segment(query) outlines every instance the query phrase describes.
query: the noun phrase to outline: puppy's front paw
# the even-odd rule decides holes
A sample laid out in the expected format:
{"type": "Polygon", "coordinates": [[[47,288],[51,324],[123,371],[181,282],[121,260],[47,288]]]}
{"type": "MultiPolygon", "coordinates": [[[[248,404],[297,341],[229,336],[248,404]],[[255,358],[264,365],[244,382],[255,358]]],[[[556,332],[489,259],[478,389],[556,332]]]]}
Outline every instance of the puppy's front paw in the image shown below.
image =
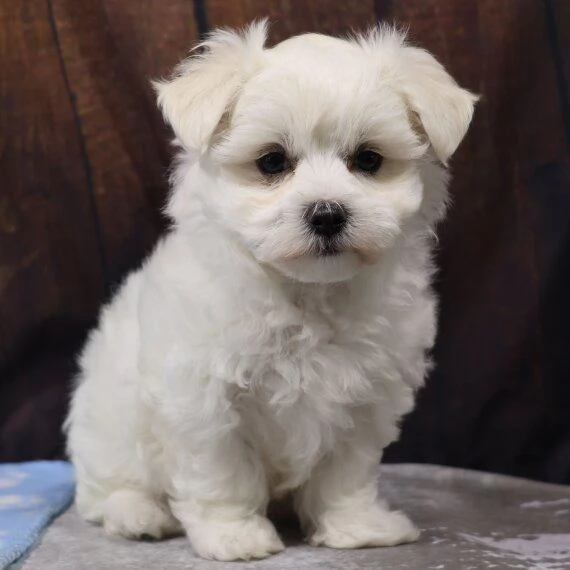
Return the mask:
{"type": "Polygon", "coordinates": [[[310,539],[312,545],[322,545],[339,549],[350,549],[367,547],[391,546],[416,541],[419,536],[419,531],[404,514],[397,512],[392,512],[375,505],[376,507],[364,510],[336,511],[329,511],[323,514],[320,520],[316,531],[310,539]]]}
{"type": "Polygon", "coordinates": [[[189,534],[189,538],[196,553],[203,558],[225,561],[259,559],[265,558],[273,554],[280,552],[284,549],[284,545],[271,522],[266,518],[258,515],[254,515],[249,517],[233,521],[203,521],[193,527],[189,534]]]}

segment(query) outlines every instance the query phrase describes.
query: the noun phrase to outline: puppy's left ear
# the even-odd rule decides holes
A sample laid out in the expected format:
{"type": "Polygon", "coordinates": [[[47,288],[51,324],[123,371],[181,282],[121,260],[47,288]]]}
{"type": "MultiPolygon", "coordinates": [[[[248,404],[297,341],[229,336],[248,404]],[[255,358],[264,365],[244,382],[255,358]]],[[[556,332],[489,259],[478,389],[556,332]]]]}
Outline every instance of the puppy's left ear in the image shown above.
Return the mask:
{"type": "Polygon", "coordinates": [[[407,72],[399,83],[399,87],[410,109],[414,113],[438,158],[445,164],[454,152],[465,135],[470,124],[478,97],[469,91],[460,87],[439,62],[429,53],[422,49],[404,46],[407,72]]]}
{"type": "Polygon", "coordinates": [[[266,40],[267,32],[267,20],[263,20],[253,23],[240,32],[229,30],[216,30],[202,43],[195,49],[201,49],[202,53],[191,56],[179,65],[171,79],[153,82],[158,98],[158,103],[167,121],[184,147],[194,150],[202,151],[208,146],[224,115],[235,99],[241,87],[256,68],[266,40]]]}

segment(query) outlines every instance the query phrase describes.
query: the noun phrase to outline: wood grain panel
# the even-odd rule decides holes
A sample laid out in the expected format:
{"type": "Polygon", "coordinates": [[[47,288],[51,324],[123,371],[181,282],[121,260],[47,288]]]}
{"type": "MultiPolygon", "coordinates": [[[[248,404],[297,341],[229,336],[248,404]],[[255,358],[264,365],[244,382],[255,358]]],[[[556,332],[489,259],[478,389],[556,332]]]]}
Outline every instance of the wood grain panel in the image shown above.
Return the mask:
{"type": "MultiPolygon", "coordinates": [[[[539,421],[529,436],[522,457],[527,471],[535,476],[549,480],[570,483],[570,417],[567,411],[567,404],[570,400],[570,358],[567,350],[570,345],[570,298],[567,293],[570,289],[570,84],[570,4],[563,0],[547,0],[543,2],[550,45],[550,58],[554,65],[557,83],[558,104],[554,103],[547,117],[559,109],[557,125],[549,136],[560,145],[555,160],[545,161],[535,169],[531,176],[533,229],[537,236],[536,249],[537,268],[541,277],[539,292],[539,340],[538,349],[541,359],[541,387],[544,395],[538,402],[542,407],[539,421]],[[558,128],[564,131],[564,146],[558,128]]],[[[535,89],[537,99],[545,96],[538,82],[535,89]]],[[[545,129],[554,128],[551,122],[544,124],[545,129]]],[[[536,407],[537,401],[529,401],[529,405],[536,407]]],[[[544,145],[545,140],[539,140],[537,144],[544,145]]]]}
{"type": "Polygon", "coordinates": [[[557,81],[562,110],[562,118],[565,130],[567,146],[570,150],[570,28],[570,3],[566,0],[543,0],[551,44],[551,57],[555,65],[557,74],[557,81]]]}
{"type": "Polygon", "coordinates": [[[349,32],[354,29],[363,29],[376,22],[375,4],[373,0],[350,0],[332,3],[327,0],[237,0],[230,2],[222,0],[205,0],[207,20],[211,27],[224,26],[241,27],[255,19],[268,17],[271,23],[270,34],[270,42],[277,42],[295,34],[312,31],[333,34],[340,34],[349,32]]]}
{"type": "Polygon", "coordinates": [[[53,28],[48,4],[43,0],[30,0],[26,2],[0,2],[0,458],[8,441],[17,446],[22,443],[21,432],[13,431],[8,438],[4,429],[14,418],[21,404],[37,402],[48,392],[57,412],[43,422],[49,447],[54,447],[61,438],[59,425],[66,399],[68,377],[56,379],[47,372],[33,380],[26,360],[18,360],[23,347],[38,328],[47,327],[48,337],[51,319],[60,316],[75,326],[93,314],[103,293],[103,279],[97,231],[81,142],[53,28]],[[22,365],[16,369],[13,364],[17,361],[22,365]]]}
{"type": "MultiPolygon", "coordinates": [[[[448,221],[443,225],[440,256],[442,305],[439,340],[436,352],[438,367],[415,415],[410,418],[401,443],[392,452],[392,457],[414,456],[428,460],[548,478],[548,439],[545,420],[569,433],[570,427],[561,406],[551,399],[562,380],[545,369],[550,359],[565,362],[566,354],[544,350],[541,299],[555,261],[553,255],[564,246],[564,237],[570,227],[570,193],[567,183],[569,170],[554,67],[550,58],[548,32],[542,3],[526,0],[463,2],[459,1],[415,0],[393,4],[392,17],[411,23],[412,37],[436,54],[461,83],[483,94],[471,132],[454,161],[453,206],[448,221]],[[527,461],[526,455],[536,448],[536,441],[541,441],[543,462],[527,461]],[[437,409],[437,429],[426,432],[425,427],[437,409]]],[[[569,456],[566,475],[570,477],[569,456]]]]}
{"type": "Polygon", "coordinates": [[[29,327],[58,312],[84,315],[92,310],[102,291],[102,277],[94,221],[80,139],[60,63],[57,45],[54,39],[48,8],[44,1],[34,0],[25,4],[4,2],[0,6],[0,146],[1,185],[0,190],[0,356],[13,346],[13,339],[19,339],[29,327]]]}
{"type": "Polygon", "coordinates": [[[79,2],[72,0],[53,0],[55,18],[64,62],[74,95],[85,143],[102,231],[104,252],[110,282],[115,283],[151,248],[164,222],[158,214],[166,193],[166,173],[170,160],[169,135],[156,108],[149,80],[164,75],[184,54],[196,37],[193,21],[193,5],[186,1],[164,2],[157,0],[144,3],[90,0],[79,2]]]}

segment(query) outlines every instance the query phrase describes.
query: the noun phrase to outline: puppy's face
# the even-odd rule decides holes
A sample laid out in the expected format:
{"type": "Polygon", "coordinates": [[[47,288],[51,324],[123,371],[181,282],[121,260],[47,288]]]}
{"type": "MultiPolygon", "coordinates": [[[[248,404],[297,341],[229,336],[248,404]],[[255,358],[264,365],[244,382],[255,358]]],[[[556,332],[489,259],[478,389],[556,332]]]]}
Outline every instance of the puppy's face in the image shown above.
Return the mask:
{"type": "Polygon", "coordinates": [[[206,46],[210,52],[196,60],[190,60],[173,81],[159,85],[160,101],[184,146],[201,151],[200,163],[204,175],[214,180],[203,197],[207,213],[236,234],[258,260],[299,281],[334,282],[350,279],[364,266],[378,262],[387,248],[391,247],[407,221],[419,213],[425,194],[417,167],[431,145],[444,162],[459,143],[471,118],[474,96],[459,88],[428,53],[404,45],[403,38],[392,31],[379,30],[367,37],[351,41],[314,35],[295,37],[271,49],[263,49],[264,29],[260,25],[250,28],[243,37],[225,31],[214,36],[206,46]],[[219,55],[225,50],[230,61],[225,66],[219,55]],[[202,105],[202,117],[195,114],[202,105]]]}

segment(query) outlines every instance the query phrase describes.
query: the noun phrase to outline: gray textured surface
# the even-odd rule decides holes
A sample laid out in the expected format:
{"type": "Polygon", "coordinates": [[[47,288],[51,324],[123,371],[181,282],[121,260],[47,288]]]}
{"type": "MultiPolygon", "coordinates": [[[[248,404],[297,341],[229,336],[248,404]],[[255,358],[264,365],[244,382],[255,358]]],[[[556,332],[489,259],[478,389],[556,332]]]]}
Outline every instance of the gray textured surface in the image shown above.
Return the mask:
{"type": "Polygon", "coordinates": [[[381,471],[381,489],[391,505],[408,513],[423,531],[419,543],[390,548],[343,551],[310,547],[304,544],[298,531],[285,529],[278,524],[288,546],[285,552],[264,561],[225,564],[196,559],[184,537],[161,542],[135,542],[107,538],[100,529],[82,522],[73,509],[60,517],[45,534],[39,546],[22,565],[23,570],[140,570],[153,569],[176,570],[243,570],[248,569],[299,570],[308,569],[339,570],[378,569],[427,570],[467,570],[517,568],[521,570],[570,570],[570,487],[549,485],[508,477],[433,466],[400,465],[383,467],[381,471]]]}

